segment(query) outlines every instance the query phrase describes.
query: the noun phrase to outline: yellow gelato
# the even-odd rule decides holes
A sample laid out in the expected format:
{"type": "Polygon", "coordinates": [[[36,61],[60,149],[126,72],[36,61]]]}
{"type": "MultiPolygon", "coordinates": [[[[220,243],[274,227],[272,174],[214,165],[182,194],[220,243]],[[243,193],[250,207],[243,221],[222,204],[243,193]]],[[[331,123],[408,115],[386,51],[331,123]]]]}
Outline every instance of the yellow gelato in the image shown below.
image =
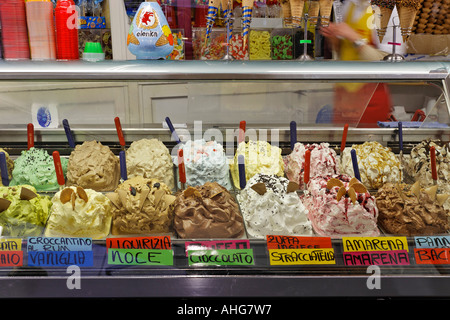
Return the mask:
{"type": "Polygon", "coordinates": [[[103,194],[91,189],[84,189],[81,187],[75,187],[71,186],[64,189],[56,193],[52,200],[53,204],[45,232],[45,236],[89,237],[93,239],[101,239],[106,237],[110,231],[112,215],[111,210],[111,201],[103,194]]]}
{"type": "Polygon", "coordinates": [[[246,182],[256,174],[259,173],[270,175],[284,176],[284,163],[281,154],[281,150],[278,146],[273,146],[269,143],[265,141],[253,141],[251,140],[246,143],[242,142],[239,144],[235,154],[234,159],[230,166],[233,181],[236,188],[240,189],[239,180],[239,172],[238,159],[239,155],[243,155],[245,159],[245,164],[246,182]]]}

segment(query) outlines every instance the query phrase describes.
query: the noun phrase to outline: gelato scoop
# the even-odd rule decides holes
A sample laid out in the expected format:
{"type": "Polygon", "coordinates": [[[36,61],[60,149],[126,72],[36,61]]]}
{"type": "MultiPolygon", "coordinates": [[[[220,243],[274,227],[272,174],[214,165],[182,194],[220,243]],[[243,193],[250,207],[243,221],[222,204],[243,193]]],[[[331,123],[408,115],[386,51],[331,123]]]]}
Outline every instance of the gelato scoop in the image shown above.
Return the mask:
{"type": "Polygon", "coordinates": [[[371,141],[358,145],[354,145],[350,148],[345,148],[342,157],[342,173],[352,176],[354,176],[353,166],[351,154],[353,148],[356,152],[361,181],[367,188],[374,189],[378,189],[384,184],[389,182],[396,183],[402,182],[402,176],[401,163],[394,153],[388,148],[375,141],[371,141]]]}
{"type": "Polygon", "coordinates": [[[156,179],[146,178],[140,176],[136,176],[125,181],[117,187],[114,193],[108,193],[107,196],[112,202],[112,213],[113,217],[111,233],[114,235],[138,234],[150,234],[167,233],[172,231],[173,211],[175,196],[171,195],[171,192],[168,186],[156,179]]]}
{"type": "Polygon", "coordinates": [[[379,230],[377,226],[378,211],[375,201],[375,197],[371,196],[366,187],[355,178],[345,175],[335,175],[326,177],[315,177],[311,178],[307,186],[307,190],[303,198],[303,202],[308,211],[308,216],[316,233],[322,236],[336,237],[349,236],[379,236],[379,230]]]}
{"type": "MultiPolygon", "coordinates": [[[[55,169],[53,158],[46,150],[39,148],[31,147],[30,149],[22,151],[20,156],[15,161],[14,169],[12,173],[13,178],[10,183],[10,186],[25,185],[31,185],[36,188],[37,191],[49,191],[58,190],[59,186],[55,169]]],[[[65,175],[67,171],[68,159],[61,157],[61,165],[65,175]]]]}
{"type": "Polygon", "coordinates": [[[307,211],[297,193],[299,185],[284,178],[276,175],[256,174],[248,182],[246,186],[237,196],[244,219],[248,235],[254,238],[263,238],[267,235],[290,235],[295,236],[312,234],[312,227],[310,222],[307,217],[307,211]]]}
{"type": "Polygon", "coordinates": [[[174,215],[174,228],[181,238],[236,238],[241,237],[244,233],[244,225],[242,217],[240,213],[238,204],[228,190],[216,182],[207,182],[203,185],[194,187],[189,187],[185,190],[178,193],[175,203],[174,215]]]}
{"type": "Polygon", "coordinates": [[[2,236],[21,237],[36,236],[40,236],[43,231],[49,215],[52,204],[50,196],[42,196],[36,193],[36,189],[32,186],[23,185],[25,186],[4,186],[0,187],[0,225],[3,229],[2,236]]]}
{"type": "Polygon", "coordinates": [[[321,176],[325,176],[339,174],[339,169],[336,152],[330,148],[328,143],[312,144],[307,144],[307,145],[297,142],[294,146],[294,148],[291,153],[284,158],[285,174],[289,180],[303,185],[304,181],[305,161],[305,153],[307,150],[311,150],[310,165],[310,177],[321,176]]]}
{"type": "Polygon", "coordinates": [[[168,149],[162,142],[156,139],[141,139],[132,143],[126,152],[126,156],[127,174],[129,178],[137,176],[141,176],[145,178],[155,178],[167,185],[170,189],[174,189],[174,175],[172,158],[168,149]]]}
{"type": "Polygon", "coordinates": [[[449,228],[448,217],[449,211],[443,208],[443,204],[448,197],[448,194],[437,194],[437,186],[428,187],[423,190],[418,182],[412,185],[387,183],[379,190],[376,198],[377,206],[379,209],[379,225],[386,233],[390,234],[408,236],[431,235],[442,234],[447,232],[449,228]]]}
{"type": "Polygon", "coordinates": [[[110,200],[103,194],[94,190],[77,187],[67,187],[56,193],[52,199],[53,203],[45,232],[45,236],[52,237],[60,236],[75,237],[88,237],[94,239],[101,239],[107,237],[110,231],[112,217],[110,200]]]}
{"type": "MultiPolygon", "coordinates": [[[[224,152],[223,146],[215,141],[206,141],[202,139],[193,141],[191,139],[179,147],[183,149],[183,153],[186,175],[186,184],[192,186],[198,186],[203,185],[207,182],[216,182],[228,189],[231,189],[231,185],[228,160],[224,152]]],[[[178,160],[176,157],[175,164],[178,165],[178,160]]]]}
{"type": "Polygon", "coordinates": [[[86,189],[92,189],[96,191],[113,191],[118,185],[120,177],[119,159],[113,153],[108,146],[103,145],[99,142],[95,141],[86,141],[81,145],[77,145],[70,155],[67,168],[67,186],[80,186],[86,189]]]}
{"type": "Polygon", "coordinates": [[[284,163],[281,154],[282,150],[278,146],[273,146],[269,143],[265,141],[257,141],[249,140],[251,141],[239,143],[238,147],[235,154],[234,159],[230,166],[233,182],[236,188],[240,189],[239,178],[239,166],[238,159],[240,155],[244,155],[245,165],[245,170],[246,182],[256,174],[260,173],[268,175],[273,175],[284,176],[284,163]]]}

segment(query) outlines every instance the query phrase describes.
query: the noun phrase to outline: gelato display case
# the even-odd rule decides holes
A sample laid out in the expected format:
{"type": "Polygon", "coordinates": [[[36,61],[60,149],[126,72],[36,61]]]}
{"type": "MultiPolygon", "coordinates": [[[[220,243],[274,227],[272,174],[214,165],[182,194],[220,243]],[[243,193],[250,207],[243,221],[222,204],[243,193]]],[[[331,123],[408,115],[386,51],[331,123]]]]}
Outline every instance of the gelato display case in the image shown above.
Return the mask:
{"type": "Polygon", "coordinates": [[[1,225],[0,294],[1,298],[51,298],[55,297],[126,298],[130,297],[151,298],[205,297],[214,298],[319,298],[448,297],[450,285],[448,177],[450,129],[450,64],[446,62],[241,61],[189,60],[119,61],[107,60],[97,63],[79,61],[61,62],[1,61],[0,66],[0,159],[3,184],[0,188],[1,225]],[[368,112],[379,87],[386,88],[391,107],[384,117],[368,112]],[[76,291],[69,284],[72,275],[82,283],[76,291]]]}

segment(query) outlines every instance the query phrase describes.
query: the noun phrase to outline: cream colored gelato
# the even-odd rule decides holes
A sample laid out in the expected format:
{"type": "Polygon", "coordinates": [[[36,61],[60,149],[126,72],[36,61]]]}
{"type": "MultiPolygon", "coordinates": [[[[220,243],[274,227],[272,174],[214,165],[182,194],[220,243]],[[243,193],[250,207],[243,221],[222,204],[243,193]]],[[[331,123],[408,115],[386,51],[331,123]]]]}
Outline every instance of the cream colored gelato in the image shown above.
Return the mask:
{"type": "Polygon", "coordinates": [[[78,187],[71,186],[64,189],[56,193],[52,199],[53,203],[45,232],[45,236],[88,237],[94,239],[101,239],[107,237],[110,231],[112,215],[111,210],[111,202],[104,194],[90,189],[85,189],[78,187]]]}
{"type": "Polygon", "coordinates": [[[400,162],[397,156],[389,148],[382,146],[379,142],[371,141],[358,145],[354,145],[350,148],[345,148],[342,157],[342,172],[353,177],[354,175],[351,153],[352,148],[356,150],[358,165],[360,173],[361,181],[368,189],[378,189],[384,184],[389,182],[396,183],[402,182],[402,171],[400,162]]]}
{"type": "Polygon", "coordinates": [[[238,159],[239,155],[243,155],[245,160],[245,168],[246,182],[256,174],[260,173],[268,175],[284,176],[284,163],[281,154],[282,150],[278,147],[271,144],[265,141],[253,141],[251,140],[246,143],[242,142],[239,144],[235,154],[234,159],[230,166],[233,182],[236,188],[240,189],[239,178],[239,172],[238,159]]]}
{"type": "Polygon", "coordinates": [[[141,176],[145,178],[152,178],[157,179],[167,185],[170,189],[174,189],[174,174],[172,158],[168,149],[162,142],[156,139],[141,139],[132,143],[126,152],[126,162],[128,179],[137,176],[141,176]]]}
{"type": "Polygon", "coordinates": [[[286,178],[275,175],[255,174],[248,182],[246,186],[237,196],[238,201],[244,218],[248,235],[255,238],[263,238],[267,235],[288,235],[295,236],[312,234],[312,227],[310,222],[307,217],[307,211],[297,194],[298,184],[291,182],[286,178]]]}
{"type": "Polygon", "coordinates": [[[135,176],[125,181],[117,187],[114,193],[106,194],[112,203],[112,209],[113,219],[111,233],[114,235],[136,234],[134,235],[166,233],[172,232],[173,212],[175,197],[171,194],[171,190],[163,183],[156,179],[146,178],[139,176],[135,176]]]}
{"type": "Polygon", "coordinates": [[[118,185],[120,177],[119,159],[113,153],[108,146],[103,145],[99,142],[95,141],[86,141],[81,145],[77,145],[70,155],[67,170],[67,177],[66,186],[80,186],[86,189],[92,189],[96,191],[113,191],[118,185]]]}

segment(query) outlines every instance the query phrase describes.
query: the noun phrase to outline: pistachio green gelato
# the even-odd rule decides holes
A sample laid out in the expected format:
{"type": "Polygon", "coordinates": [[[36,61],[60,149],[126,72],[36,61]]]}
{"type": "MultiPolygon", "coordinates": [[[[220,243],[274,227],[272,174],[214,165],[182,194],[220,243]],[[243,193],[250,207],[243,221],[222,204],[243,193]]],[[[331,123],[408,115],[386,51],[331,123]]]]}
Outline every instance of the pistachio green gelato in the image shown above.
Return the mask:
{"type": "MultiPolygon", "coordinates": [[[[27,185],[31,185],[39,191],[49,191],[58,190],[59,186],[57,180],[53,158],[45,149],[31,147],[29,150],[22,151],[20,156],[14,161],[14,168],[12,172],[12,180],[9,186],[27,185]]],[[[65,176],[67,169],[68,159],[61,157],[61,164],[65,176]]]]}
{"type": "Polygon", "coordinates": [[[49,215],[52,204],[50,196],[43,196],[39,195],[33,186],[23,185],[25,186],[12,186],[8,187],[4,186],[0,186],[0,225],[3,229],[2,236],[20,237],[37,236],[41,235],[49,215]],[[31,194],[33,198],[21,195],[23,189],[31,194]],[[10,202],[8,208],[8,201],[10,202]]]}

